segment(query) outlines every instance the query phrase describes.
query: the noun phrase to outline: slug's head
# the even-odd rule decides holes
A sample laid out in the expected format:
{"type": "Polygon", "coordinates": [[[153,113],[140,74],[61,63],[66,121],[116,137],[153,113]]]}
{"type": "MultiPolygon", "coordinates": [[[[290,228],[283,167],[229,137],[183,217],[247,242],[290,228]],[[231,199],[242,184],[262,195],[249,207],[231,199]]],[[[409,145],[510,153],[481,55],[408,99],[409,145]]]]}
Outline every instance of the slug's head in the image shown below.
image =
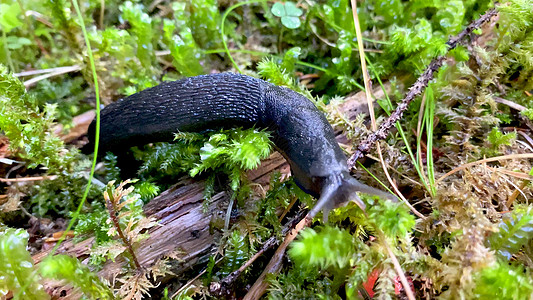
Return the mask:
{"type": "Polygon", "coordinates": [[[329,211],[334,208],[347,204],[349,201],[353,201],[364,211],[366,206],[356,193],[359,192],[396,200],[396,196],[361,183],[351,176],[348,171],[342,171],[342,172],[325,177],[322,181],[321,188],[319,195],[319,199],[309,214],[313,218],[319,211],[323,211],[323,215],[324,221],[327,221],[329,211]]]}

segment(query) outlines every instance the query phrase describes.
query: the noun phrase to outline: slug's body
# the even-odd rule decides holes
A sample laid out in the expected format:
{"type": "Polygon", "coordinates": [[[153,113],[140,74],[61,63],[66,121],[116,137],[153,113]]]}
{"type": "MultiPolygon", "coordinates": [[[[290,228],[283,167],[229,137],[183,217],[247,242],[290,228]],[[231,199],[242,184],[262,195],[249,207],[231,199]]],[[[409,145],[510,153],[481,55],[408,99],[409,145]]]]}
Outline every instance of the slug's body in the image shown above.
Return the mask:
{"type": "MultiPolygon", "coordinates": [[[[391,195],[360,183],[350,176],[346,163],[346,158],[336,141],[332,127],[309,99],[287,88],[279,87],[252,77],[229,73],[222,73],[188,78],[172,82],[166,82],[154,87],[132,95],[108,106],[101,112],[101,143],[103,151],[113,151],[153,142],[172,140],[176,131],[200,131],[225,127],[249,127],[264,128],[273,132],[273,141],[276,147],[288,161],[297,184],[306,192],[320,199],[310,214],[314,216],[320,209],[329,209],[347,201],[358,199],[355,192],[359,191],[379,195],[391,195]]],[[[89,130],[89,135],[94,136],[94,121],[89,130]]]]}

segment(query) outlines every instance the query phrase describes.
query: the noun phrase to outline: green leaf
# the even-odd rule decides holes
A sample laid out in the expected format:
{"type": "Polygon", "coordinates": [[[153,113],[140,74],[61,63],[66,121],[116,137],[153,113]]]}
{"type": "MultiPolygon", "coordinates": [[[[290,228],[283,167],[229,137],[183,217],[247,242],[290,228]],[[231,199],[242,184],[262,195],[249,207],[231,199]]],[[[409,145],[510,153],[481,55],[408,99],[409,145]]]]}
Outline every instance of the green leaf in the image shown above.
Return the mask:
{"type": "Polygon", "coordinates": [[[368,215],[370,220],[389,237],[395,238],[398,236],[402,237],[407,235],[411,231],[412,231],[415,224],[415,220],[414,216],[410,214],[409,209],[401,202],[393,202],[389,200],[385,201],[377,200],[376,202],[373,197],[368,204],[368,215]]]}
{"type": "Polygon", "coordinates": [[[82,264],[75,258],[65,255],[57,255],[55,256],[48,256],[39,265],[41,274],[45,277],[60,280],[66,280],[75,287],[79,288],[85,295],[93,299],[113,299],[113,294],[109,288],[101,282],[97,275],[91,272],[88,267],[82,264]]]}
{"type": "Polygon", "coordinates": [[[189,27],[196,43],[203,49],[219,48],[221,43],[220,34],[221,14],[220,14],[217,0],[196,0],[194,1],[186,1],[188,6],[189,18],[184,19],[185,22],[178,21],[178,29],[183,30],[185,25],[189,27]]]}
{"type": "Polygon", "coordinates": [[[437,11],[436,18],[438,20],[439,24],[445,31],[447,33],[451,34],[459,32],[461,30],[465,13],[465,9],[463,1],[457,0],[451,0],[446,3],[445,9],[440,9],[437,11]]]}
{"type": "Polygon", "coordinates": [[[385,22],[389,24],[399,23],[398,21],[405,16],[404,10],[404,6],[401,0],[377,0],[374,5],[376,12],[380,17],[384,18],[385,22]]]}
{"type": "Polygon", "coordinates": [[[286,2],[285,5],[285,11],[287,16],[291,16],[298,17],[302,15],[303,13],[303,11],[299,8],[292,2],[286,2]]]}
{"type": "Polygon", "coordinates": [[[464,46],[461,45],[455,48],[450,51],[450,55],[451,55],[458,61],[468,61],[470,53],[469,52],[464,46]]]}
{"type": "Polygon", "coordinates": [[[520,112],[521,115],[526,117],[530,120],[533,120],[533,109],[531,108],[529,108],[520,112]]]}
{"type": "Polygon", "coordinates": [[[76,156],[77,152],[68,150],[61,139],[53,133],[53,128],[57,113],[57,105],[53,104],[45,104],[43,109],[39,107],[38,102],[35,97],[26,93],[23,84],[11,74],[7,70],[4,66],[0,64],[0,128],[9,139],[11,144],[11,149],[16,149],[19,156],[29,161],[28,167],[35,168],[41,165],[49,169],[50,172],[57,172],[68,168],[76,156]]]}
{"type": "Polygon", "coordinates": [[[146,68],[150,67],[155,58],[152,42],[154,34],[152,27],[152,20],[150,16],[142,11],[143,7],[139,4],[134,4],[129,1],[127,1],[119,7],[122,12],[122,17],[130,23],[131,27],[131,31],[135,37],[137,42],[137,56],[144,67],[146,68]]]}
{"type": "Polygon", "coordinates": [[[282,68],[279,63],[275,60],[271,58],[265,58],[257,65],[258,72],[264,79],[276,85],[292,87],[290,88],[297,90],[297,86],[293,78],[289,74],[286,69],[282,68]]]}
{"type": "Polygon", "coordinates": [[[137,192],[141,197],[145,203],[152,199],[160,193],[160,187],[154,183],[149,181],[143,181],[136,184],[135,185],[135,189],[137,192]]]}
{"type": "Polygon", "coordinates": [[[282,17],[286,15],[285,8],[285,6],[280,2],[275,2],[271,9],[272,14],[273,14],[278,17],[282,17]]]}
{"type": "Polygon", "coordinates": [[[106,223],[109,217],[109,214],[106,209],[102,207],[100,203],[95,202],[94,206],[93,211],[79,215],[76,226],[74,230],[75,236],[79,237],[83,235],[90,235],[95,237],[96,244],[102,244],[108,242],[111,238],[108,234],[109,229],[113,226],[109,223],[106,223]]]}
{"type": "Polygon", "coordinates": [[[182,75],[189,76],[196,76],[204,73],[204,69],[201,64],[199,58],[201,58],[200,50],[194,39],[191,29],[187,25],[187,20],[188,18],[185,3],[173,3],[172,8],[174,11],[174,19],[177,21],[173,21],[166,19],[164,21],[164,39],[170,51],[173,58],[173,63],[176,68],[182,75]],[[175,32],[177,28],[179,32],[175,32]]]}
{"type": "Polygon", "coordinates": [[[295,29],[299,27],[300,27],[301,23],[299,18],[298,17],[290,16],[283,16],[282,18],[281,16],[281,21],[284,26],[290,29],[295,29]]]}
{"type": "Polygon", "coordinates": [[[33,43],[28,39],[23,37],[9,36],[6,39],[7,45],[9,49],[19,49],[25,46],[31,45],[33,43]]]}
{"type": "Polygon", "coordinates": [[[20,5],[16,2],[14,2],[10,5],[3,3],[0,4],[0,25],[3,31],[7,33],[23,24],[17,17],[21,14],[20,5]]]}
{"type": "Polygon", "coordinates": [[[284,26],[290,29],[294,29],[300,27],[301,23],[299,18],[304,12],[296,6],[293,2],[288,2],[284,3],[276,2],[271,9],[272,14],[276,16],[281,18],[281,21],[284,26]]]}
{"type": "Polygon", "coordinates": [[[200,162],[190,171],[190,175],[194,176],[201,172],[210,169],[215,169],[224,166],[226,170],[230,170],[230,177],[234,187],[240,180],[240,170],[247,170],[255,168],[259,165],[261,159],[267,158],[271,151],[271,147],[268,133],[264,131],[259,131],[251,129],[247,130],[234,129],[222,131],[224,133],[213,134],[200,150],[200,162]]]}
{"type": "Polygon", "coordinates": [[[294,71],[295,65],[298,59],[302,52],[300,47],[294,47],[290,49],[289,49],[285,54],[282,61],[281,66],[285,71],[286,72],[290,73],[294,71]]]}
{"type": "Polygon", "coordinates": [[[527,243],[533,238],[533,206],[528,206],[522,209],[520,207],[515,209],[512,213],[506,214],[500,223],[498,224],[499,232],[492,234],[488,241],[491,249],[496,250],[500,256],[509,260],[511,259],[513,254],[515,254],[527,243]]]}
{"type": "Polygon", "coordinates": [[[234,230],[231,235],[228,241],[224,255],[224,259],[223,266],[221,271],[223,276],[226,276],[240,267],[250,256],[249,244],[248,239],[246,234],[241,234],[238,230],[234,230]]]}

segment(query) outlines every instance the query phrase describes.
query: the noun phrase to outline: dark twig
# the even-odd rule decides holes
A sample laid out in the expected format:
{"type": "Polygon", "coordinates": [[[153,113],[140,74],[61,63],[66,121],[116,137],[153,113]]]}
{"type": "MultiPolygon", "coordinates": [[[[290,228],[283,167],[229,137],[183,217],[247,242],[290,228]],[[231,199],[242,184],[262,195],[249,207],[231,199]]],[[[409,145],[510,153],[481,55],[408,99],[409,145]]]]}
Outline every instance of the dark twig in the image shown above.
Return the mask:
{"type": "MultiPolygon", "coordinates": [[[[231,273],[227,276],[218,282],[213,282],[210,286],[210,294],[213,296],[221,297],[229,295],[231,293],[231,289],[233,285],[238,278],[256,259],[260,257],[268,250],[279,244],[280,240],[275,235],[266,241],[258,252],[241,266],[239,269],[231,273]]],[[[282,235],[284,236],[291,230],[306,216],[307,212],[306,210],[302,210],[293,218],[288,222],[282,230],[282,235]]]]}
{"type": "MultiPolygon", "coordinates": [[[[434,73],[441,67],[445,59],[445,56],[439,56],[430,63],[424,72],[411,87],[406,96],[389,117],[382,123],[377,131],[373,133],[363,141],[359,145],[356,152],[352,155],[348,161],[349,168],[353,168],[357,160],[361,158],[370,151],[371,147],[378,141],[386,138],[392,126],[402,118],[404,112],[416,96],[420,95],[427,86],[429,82],[433,77],[434,73]]],[[[495,8],[490,9],[483,15],[480,18],[473,22],[457,35],[449,39],[447,43],[448,47],[448,50],[452,50],[470,34],[476,29],[496,15],[497,12],[495,8]]]]}
{"type": "Polygon", "coordinates": [[[269,283],[267,279],[267,275],[274,275],[280,272],[283,266],[283,259],[286,253],[287,248],[294,240],[298,235],[301,230],[311,225],[312,223],[312,217],[307,214],[296,226],[287,233],[283,241],[277,249],[267,265],[261,274],[243,298],[243,300],[253,300],[260,299],[264,294],[269,287],[269,283]]]}

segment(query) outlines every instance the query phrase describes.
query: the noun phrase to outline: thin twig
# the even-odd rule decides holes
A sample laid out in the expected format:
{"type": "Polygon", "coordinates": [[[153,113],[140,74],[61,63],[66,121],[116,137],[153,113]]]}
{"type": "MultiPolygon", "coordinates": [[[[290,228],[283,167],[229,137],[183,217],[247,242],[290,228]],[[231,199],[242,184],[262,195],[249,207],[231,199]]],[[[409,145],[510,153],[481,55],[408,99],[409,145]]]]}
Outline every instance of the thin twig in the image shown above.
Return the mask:
{"type": "MultiPolygon", "coordinates": [[[[509,208],[514,202],[520,193],[524,194],[523,193],[522,190],[531,182],[528,180],[524,180],[520,185],[519,189],[515,190],[509,197],[509,198],[506,203],[507,208],[509,208]]],[[[526,202],[528,200],[527,196],[526,198],[526,202]]]]}
{"type": "Polygon", "coordinates": [[[409,300],[414,300],[416,299],[404,273],[399,262],[397,258],[390,247],[383,232],[379,232],[382,242],[382,243],[385,247],[389,256],[392,261],[397,274],[400,278],[400,280],[403,286],[407,296],[409,300]]]}
{"type": "Polygon", "coordinates": [[[99,24],[99,28],[103,30],[104,29],[104,25],[105,7],[105,0],[101,0],[100,3],[100,9],[99,24]]]}
{"type": "Polygon", "coordinates": [[[54,28],[54,25],[49,21],[48,21],[44,15],[36,11],[31,10],[27,10],[25,15],[26,17],[28,16],[32,16],[39,22],[50,28],[54,28]]]}
{"type": "Polygon", "coordinates": [[[21,77],[37,75],[50,73],[55,72],[60,70],[69,69],[73,67],[79,67],[78,65],[74,65],[72,66],[60,67],[44,69],[40,69],[27,71],[23,71],[18,73],[14,73],[13,76],[17,77],[21,77]]]}
{"type": "Polygon", "coordinates": [[[503,98],[494,96],[491,98],[493,98],[495,102],[506,105],[520,112],[526,110],[527,108],[519,104],[503,98]]]}
{"type": "MultiPolygon", "coordinates": [[[[331,47],[335,47],[338,46],[334,43],[321,36],[320,36],[318,32],[316,32],[315,27],[311,26],[310,25],[311,30],[315,36],[319,39],[325,44],[331,47]]],[[[364,52],[377,53],[381,53],[385,52],[382,50],[374,49],[370,49],[366,48],[368,49],[364,49],[364,52]]],[[[358,51],[359,48],[351,50],[354,51],[352,52],[358,51]]]]}
{"type": "Polygon", "coordinates": [[[36,217],[32,215],[26,210],[22,204],[23,203],[19,203],[18,207],[23,213],[24,214],[31,219],[36,220],[34,219],[38,219],[36,217]]]}
{"type": "Polygon", "coordinates": [[[26,81],[24,81],[24,86],[27,88],[40,81],[51,77],[56,76],[63,74],[77,71],[82,70],[80,66],[75,65],[75,66],[59,68],[56,71],[47,73],[36,77],[26,81]]]}
{"type": "Polygon", "coordinates": [[[308,215],[300,221],[286,236],[284,241],[278,248],[268,264],[260,276],[249,290],[243,299],[246,300],[252,300],[259,299],[265,292],[268,287],[268,283],[266,280],[266,276],[269,274],[274,274],[278,273],[281,269],[283,265],[283,258],[285,254],[286,250],[288,246],[297,236],[300,231],[311,224],[312,218],[308,215]]]}
{"type": "MultiPolygon", "coordinates": [[[[231,273],[227,276],[218,282],[211,284],[210,289],[210,294],[215,296],[222,297],[229,294],[230,290],[235,282],[242,273],[256,260],[260,257],[268,250],[279,244],[279,240],[275,235],[266,241],[258,252],[247,261],[237,270],[231,273]]],[[[305,217],[306,211],[301,211],[286,224],[282,231],[282,235],[286,235],[288,233],[305,217]]]]}
{"type": "MultiPolygon", "coordinates": [[[[193,278],[175,292],[170,298],[170,299],[174,299],[175,298],[183,291],[204,274],[207,272],[207,268],[206,268],[203,270],[193,278]]],[[[225,257],[224,256],[220,258],[215,262],[215,265],[219,264],[225,257]]]]}
{"type": "MultiPolygon", "coordinates": [[[[527,134],[521,131],[517,131],[521,136],[529,142],[529,145],[528,145],[524,142],[523,146],[524,145],[527,148],[532,152],[533,152],[533,148],[531,148],[533,145],[533,139],[527,134]]],[[[521,142],[523,141],[517,140],[517,142],[521,142]]]]}
{"type": "Polygon", "coordinates": [[[50,180],[54,180],[59,176],[55,175],[43,176],[32,177],[12,178],[0,178],[0,182],[18,182],[33,181],[50,180]]]}
{"type": "Polygon", "coordinates": [[[232,286],[242,273],[256,260],[264,254],[264,252],[273,247],[279,243],[278,239],[275,237],[271,237],[264,243],[262,249],[261,249],[236,271],[234,271],[224,278],[218,282],[212,282],[209,288],[210,295],[217,297],[229,296],[232,286]]]}
{"type": "MultiPolygon", "coordinates": [[[[418,186],[423,187],[423,184],[402,173],[401,171],[397,170],[389,165],[388,163],[387,166],[387,167],[399,176],[408,181],[412,184],[418,186]]],[[[379,162],[379,158],[377,158],[373,156],[370,154],[369,153],[366,157],[373,160],[377,162],[379,162]]]]}
{"type": "MultiPolygon", "coordinates": [[[[388,119],[383,122],[378,130],[373,133],[366,139],[359,144],[356,152],[352,155],[348,161],[348,164],[350,168],[354,167],[356,161],[361,158],[370,151],[372,145],[378,141],[386,138],[392,126],[402,118],[404,112],[412,101],[426,88],[429,82],[433,77],[434,73],[441,67],[445,59],[445,56],[439,56],[430,63],[424,72],[411,87],[406,96],[389,117],[388,119]]],[[[495,8],[490,9],[477,20],[473,22],[459,34],[453,37],[447,42],[448,50],[452,50],[469,35],[472,31],[476,29],[496,15],[497,12],[495,8]]]]}
{"type": "MultiPolygon", "coordinates": [[[[522,190],[523,188],[518,187],[517,185],[507,178],[503,176],[502,175],[502,179],[506,181],[508,183],[515,188],[515,191],[517,191],[527,200],[528,198],[522,190]]],[[[507,200],[506,204],[508,202],[507,200]]]]}
{"type": "Polygon", "coordinates": [[[488,166],[487,167],[488,169],[494,172],[498,172],[506,175],[520,179],[527,180],[533,180],[533,176],[530,175],[526,173],[513,171],[508,170],[500,168],[496,168],[488,166]]]}

